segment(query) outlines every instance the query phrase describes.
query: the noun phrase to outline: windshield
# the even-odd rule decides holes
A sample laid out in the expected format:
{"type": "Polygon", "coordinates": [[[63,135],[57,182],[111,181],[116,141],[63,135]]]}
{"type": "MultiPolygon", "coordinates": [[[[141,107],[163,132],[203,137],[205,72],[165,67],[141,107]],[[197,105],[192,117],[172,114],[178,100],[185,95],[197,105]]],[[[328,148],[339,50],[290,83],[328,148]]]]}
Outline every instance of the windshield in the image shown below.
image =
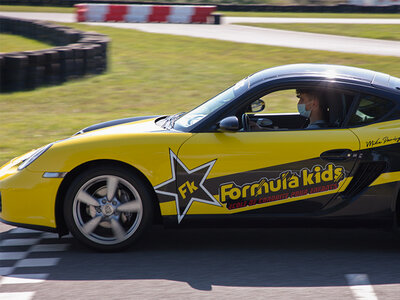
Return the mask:
{"type": "Polygon", "coordinates": [[[183,127],[187,128],[192,126],[210,114],[214,112],[237,97],[245,92],[248,88],[249,83],[247,78],[240,81],[233,86],[224,91],[196,108],[180,117],[175,123],[175,127],[183,127]]]}

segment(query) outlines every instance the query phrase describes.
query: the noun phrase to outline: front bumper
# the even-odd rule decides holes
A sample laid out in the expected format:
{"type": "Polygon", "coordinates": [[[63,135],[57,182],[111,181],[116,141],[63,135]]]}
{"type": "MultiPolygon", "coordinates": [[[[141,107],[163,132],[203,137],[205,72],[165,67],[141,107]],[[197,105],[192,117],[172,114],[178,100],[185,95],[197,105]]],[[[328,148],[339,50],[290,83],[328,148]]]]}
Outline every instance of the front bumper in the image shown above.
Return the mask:
{"type": "Polygon", "coordinates": [[[0,169],[0,192],[1,196],[0,207],[0,219],[7,223],[16,224],[28,227],[41,227],[56,228],[55,211],[55,204],[58,189],[62,181],[62,178],[43,178],[43,172],[32,172],[27,169],[18,172],[18,164],[12,161],[0,169]]]}

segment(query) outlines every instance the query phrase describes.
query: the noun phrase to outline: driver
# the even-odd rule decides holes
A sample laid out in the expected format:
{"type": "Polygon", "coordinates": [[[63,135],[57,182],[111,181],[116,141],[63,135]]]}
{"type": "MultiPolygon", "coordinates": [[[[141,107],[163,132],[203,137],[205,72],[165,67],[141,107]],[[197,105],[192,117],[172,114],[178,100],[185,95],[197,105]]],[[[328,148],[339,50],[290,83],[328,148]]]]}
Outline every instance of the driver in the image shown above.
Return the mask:
{"type": "Polygon", "coordinates": [[[297,103],[299,113],[310,120],[310,122],[306,129],[315,129],[324,128],[328,127],[327,118],[328,110],[326,105],[322,99],[322,95],[321,92],[315,89],[297,89],[296,92],[298,99],[299,97],[298,105],[297,103]]]}

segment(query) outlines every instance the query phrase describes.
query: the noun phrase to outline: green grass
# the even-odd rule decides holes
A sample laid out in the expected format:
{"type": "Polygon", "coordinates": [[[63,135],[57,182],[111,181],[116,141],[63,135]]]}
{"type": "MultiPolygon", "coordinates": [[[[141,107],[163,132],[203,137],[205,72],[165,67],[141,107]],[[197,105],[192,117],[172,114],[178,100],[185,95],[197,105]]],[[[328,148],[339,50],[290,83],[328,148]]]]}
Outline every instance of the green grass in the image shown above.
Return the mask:
{"type": "Polygon", "coordinates": [[[0,135],[2,139],[0,146],[0,165],[15,156],[49,142],[67,137],[84,127],[99,122],[119,118],[142,115],[167,114],[191,109],[246,76],[262,69],[284,64],[305,62],[341,64],[362,67],[400,76],[400,63],[397,57],[374,56],[273,47],[167,35],[147,33],[131,30],[68,24],[79,29],[87,31],[96,31],[110,36],[112,40],[110,55],[110,70],[105,74],[72,81],[59,86],[45,87],[32,91],[0,94],[0,135]]]}
{"type": "Polygon", "coordinates": [[[309,13],[275,12],[242,12],[224,11],[220,11],[224,16],[241,17],[272,17],[295,18],[396,18],[396,19],[400,18],[400,14],[376,14],[370,13],[372,14],[362,13],[309,13]]]}
{"type": "Polygon", "coordinates": [[[295,31],[327,34],[340,35],[377,39],[392,40],[400,40],[400,25],[362,24],[318,24],[317,26],[314,24],[283,24],[249,23],[240,23],[240,25],[252,26],[266,28],[278,29],[295,31]]]}
{"type": "Polygon", "coordinates": [[[38,50],[50,48],[52,47],[51,45],[31,39],[16,35],[1,33],[0,34],[0,52],[10,52],[23,51],[38,50]]]}
{"type": "Polygon", "coordinates": [[[71,13],[75,11],[75,8],[71,7],[57,7],[37,6],[29,6],[9,5],[0,5],[0,11],[2,11],[7,12],[5,11],[14,12],[41,12],[62,13],[71,13]]]}

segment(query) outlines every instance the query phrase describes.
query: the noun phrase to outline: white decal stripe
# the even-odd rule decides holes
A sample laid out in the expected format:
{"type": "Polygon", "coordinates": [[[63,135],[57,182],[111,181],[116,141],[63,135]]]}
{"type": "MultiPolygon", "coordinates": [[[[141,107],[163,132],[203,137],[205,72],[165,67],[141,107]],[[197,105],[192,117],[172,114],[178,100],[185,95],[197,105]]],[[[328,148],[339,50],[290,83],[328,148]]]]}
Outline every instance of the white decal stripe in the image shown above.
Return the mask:
{"type": "Polygon", "coordinates": [[[34,258],[30,259],[23,259],[17,262],[15,266],[15,268],[24,267],[42,267],[55,266],[59,262],[60,258],[34,258]]]}
{"type": "Polygon", "coordinates": [[[39,242],[40,238],[35,238],[37,239],[7,239],[0,242],[0,246],[24,246],[33,245],[39,242]]]}
{"type": "Polygon", "coordinates": [[[42,231],[40,231],[24,228],[15,228],[8,232],[12,234],[17,234],[34,233],[42,233],[42,231]]]}
{"type": "Polygon", "coordinates": [[[0,261],[3,260],[15,260],[22,259],[26,257],[28,253],[26,252],[0,252],[0,261]]]}
{"type": "Polygon", "coordinates": [[[30,248],[29,251],[30,252],[48,252],[63,251],[67,250],[69,246],[68,244],[38,244],[40,245],[35,245],[30,248]]]}
{"type": "Polygon", "coordinates": [[[4,277],[0,279],[0,284],[4,285],[9,284],[25,284],[40,283],[45,281],[49,276],[49,274],[45,273],[43,274],[13,274],[8,276],[4,276],[4,277]]]}
{"type": "MultiPolygon", "coordinates": [[[[38,238],[27,238],[7,239],[0,241],[0,246],[4,247],[21,246],[27,246],[30,248],[24,251],[6,252],[0,252],[0,261],[11,260],[17,260],[12,267],[0,267],[0,286],[8,285],[29,284],[37,284],[46,281],[50,274],[46,273],[28,274],[14,274],[16,268],[23,267],[51,267],[56,266],[59,262],[61,258],[35,258],[25,259],[29,254],[35,252],[48,252],[65,251],[69,246],[69,244],[39,244],[41,240],[57,239],[59,235],[52,233],[44,233],[39,231],[21,228],[16,228],[9,231],[10,234],[40,234],[38,238]]],[[[18,292],[0,293],[0,300],[6,300],[10,299],[17,300],[32,300],[36,292],[31,291],[29,292],[18,292]]]]}
{"type": "MultiPolygon", "coordinates": [[[[59,238],[58,234],[54,233],[47,232],[43,233],[40,237],[42,239],[59,239],[59,238]]],[[[62,237],[62,240],[71,239],[74,237],[70,234],[67,235],[62,237]]]]}
{"type": "Polygon", "coordinates": [[[0,300],[11,300],[9,299],[16,300],[28,300],[32,299],[35,293],[36,292],[17,292],[13,293],[0,293],[0,300]]]}
{"type": "Polygon", "coordinates": [[[3,276],[8,275],[12,273],[14,269],[14,267],[0,267],[0,276],[3,276]]]}
{"type": "Polygon", "coordinates": [[[378,300],[378,299],[368,278],[368,274],[346,274],[345,276],[355,299],[360,300],[378,300]]]}

